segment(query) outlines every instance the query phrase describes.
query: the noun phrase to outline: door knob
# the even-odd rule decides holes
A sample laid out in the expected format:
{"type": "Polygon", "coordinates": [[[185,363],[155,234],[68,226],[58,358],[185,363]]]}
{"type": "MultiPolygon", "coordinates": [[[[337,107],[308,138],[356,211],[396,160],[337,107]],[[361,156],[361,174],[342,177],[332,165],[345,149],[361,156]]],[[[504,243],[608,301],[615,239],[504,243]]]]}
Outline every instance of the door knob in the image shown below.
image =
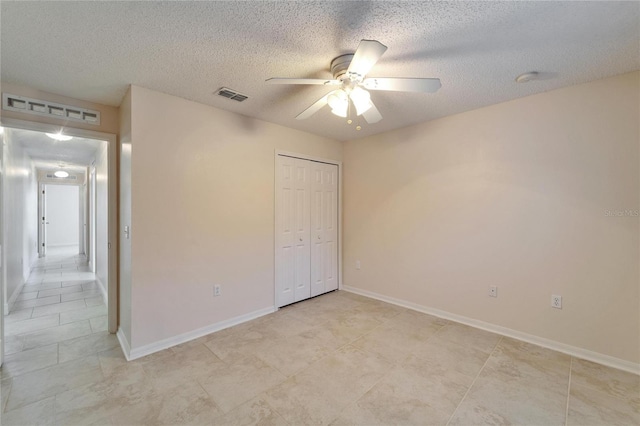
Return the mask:
{"type": "Polygon", "coordinates": [[[321,236],[319,235],[316,237],[319,239],[321,239],[321,236]]]}
{"type": "Polygon", "coordinates": [[[302,242],[303,240],[303,238],[299,238],[299,241],[302,242]]]}

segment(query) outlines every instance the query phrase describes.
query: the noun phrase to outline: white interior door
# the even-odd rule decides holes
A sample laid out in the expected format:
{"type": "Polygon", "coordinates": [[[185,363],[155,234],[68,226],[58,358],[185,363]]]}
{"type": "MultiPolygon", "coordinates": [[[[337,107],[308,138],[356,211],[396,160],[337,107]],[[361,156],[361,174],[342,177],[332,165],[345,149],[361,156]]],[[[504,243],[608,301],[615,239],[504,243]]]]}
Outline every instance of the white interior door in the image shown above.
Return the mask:
{"type": "Polygon", "coordinates": [[[283,156],[278,156],[276,166],[276,228],[277,238],[276,261],[276,302],[278,307],[286,305],[310,297],[310,279],[309,270],[310,266],[309,225],[310,221],[309,210],[309,170],[307,165],[301,160],[283,156]]]}
{"type": "Polygon", "coordinates": [[[338,259],[338,166],[279,155],[276,159],[276,260],[275,274],[276,286],[276,305],[279,307],[330,291],[337,289],[338,259]]]}
{"type": "Polygon", "coordinates": [[[336,165],[314,162],[310,162],[312,170],[311,197],[311,238],[312,242],[311,259],[311,296],[315,296],[338,288],[337,282],[338,262],[337,256],[338,234],[337,219],[338,215],[337,196],[338,167],[336,165]]]}

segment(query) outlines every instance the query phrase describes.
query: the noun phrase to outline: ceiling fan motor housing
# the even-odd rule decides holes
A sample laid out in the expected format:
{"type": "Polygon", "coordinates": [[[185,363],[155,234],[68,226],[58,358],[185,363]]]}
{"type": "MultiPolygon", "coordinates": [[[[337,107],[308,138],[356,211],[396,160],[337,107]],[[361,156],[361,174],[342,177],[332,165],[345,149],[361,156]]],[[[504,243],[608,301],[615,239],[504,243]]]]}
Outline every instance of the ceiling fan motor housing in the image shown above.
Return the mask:
{"type": "Polygon", "coordinates": [[[353,58],[355,54],[347,54],[336,57],[332,61],[330,67],[331,72],[334,77],[334,79],[339,80],[346,73],[353,58]]]}

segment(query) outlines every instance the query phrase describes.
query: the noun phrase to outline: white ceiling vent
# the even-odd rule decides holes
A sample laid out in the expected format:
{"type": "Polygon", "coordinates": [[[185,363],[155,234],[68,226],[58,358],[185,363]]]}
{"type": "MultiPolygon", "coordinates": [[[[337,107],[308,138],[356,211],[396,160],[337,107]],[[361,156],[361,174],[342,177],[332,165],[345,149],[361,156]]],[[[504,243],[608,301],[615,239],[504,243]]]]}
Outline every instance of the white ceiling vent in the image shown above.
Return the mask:
{"type": "Polygon", "coordinates": [[[55,103],[4,93],[2,94],[3,104],[3,109],[6,110],[38,115],[67,120],[77,121],[95,125],[100,125],[100,112],[83,108],[55,103]]]}
{"type": "Polygon", "coordinates": [[[239,93],[233,90],[228,88],[223,87],[218,90],[217,94],[220,96],[228,98],[239,102],[243,102],[244,100],[248,99],[248,96],[239,93]]]}
{"type": "Polygon", "coordinates": [[[75,175],[71,174],[69,176],[65,177],[59,177],[54,175],[54,173],[47,173],[46,176],[47,179],[67,180],[76,180],[79,178],[75,175]]]}

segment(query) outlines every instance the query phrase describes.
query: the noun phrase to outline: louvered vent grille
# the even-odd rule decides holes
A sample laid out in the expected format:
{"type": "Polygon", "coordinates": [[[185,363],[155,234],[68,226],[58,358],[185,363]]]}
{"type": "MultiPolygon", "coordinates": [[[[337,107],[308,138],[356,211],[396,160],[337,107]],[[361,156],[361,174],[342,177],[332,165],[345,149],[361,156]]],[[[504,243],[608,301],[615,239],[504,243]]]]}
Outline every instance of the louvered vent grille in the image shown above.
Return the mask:
{"type": "Polygon", "coordinates": [[[52,173],[47,173],[46,176],[46,178],[52,179],[67,180],[77,180],[77,176],[73,175],[69,175],[68,177],[58,177],[56,176],[52,173]]]}
{"type": "Polygon", "coordinates": [[[226,98],[241,102],[249,98],[247,96],[239,93],[233,90],[228,88],[223,87],[218,90],[218,95],[226,98]]]}
{"type": "Polygon", "coordinates": [[[100,112],[83,108],[44,101],[30,98],[3,93],[2,95],[3,103],[2,109],[6,110],[38,115],[67,120],[83,122],[89,124],[96,125],[100,125],[100,112]]]}

